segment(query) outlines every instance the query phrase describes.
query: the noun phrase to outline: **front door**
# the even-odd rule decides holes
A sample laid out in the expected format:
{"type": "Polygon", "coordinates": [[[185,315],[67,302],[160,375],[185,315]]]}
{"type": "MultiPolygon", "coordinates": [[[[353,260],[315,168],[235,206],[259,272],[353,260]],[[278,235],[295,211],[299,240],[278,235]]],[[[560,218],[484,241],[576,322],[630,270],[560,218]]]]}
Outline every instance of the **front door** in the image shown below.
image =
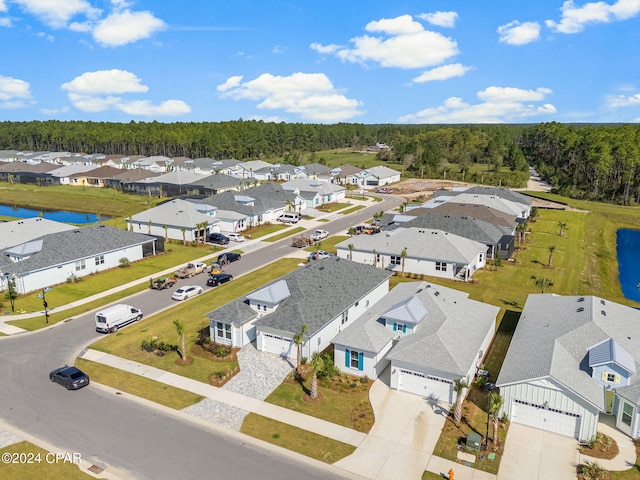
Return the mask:
{"type": "Polygon", "coordinates": [[[606,390],[605,393],[605,412],[609,414],[613,412],[613,406],[615,397],[615,393],[611,390],[606,390]]]}
{"type": "Polygon", "coordinates": [[[631,431],[633,422],[634,412],[634,408],[633,404],[629,403],[621,398],[621,407],[618,412],[617,425],[616,425],[618,429],[630,436],[632,435],[631,431]]]}

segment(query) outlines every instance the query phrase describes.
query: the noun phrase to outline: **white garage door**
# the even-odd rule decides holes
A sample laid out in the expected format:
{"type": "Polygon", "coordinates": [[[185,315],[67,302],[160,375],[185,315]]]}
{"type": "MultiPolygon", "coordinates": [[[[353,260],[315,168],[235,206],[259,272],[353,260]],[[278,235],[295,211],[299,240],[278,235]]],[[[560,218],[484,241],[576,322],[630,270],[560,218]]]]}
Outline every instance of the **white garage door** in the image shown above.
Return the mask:
{"type": "Polygon", "coordinates": [[[261,343],[262,347],[262,351],[282,356],[293,358],[297,356],[297,351],[294,344],[292,343],[291,339],[285,338],[277,335],[261,332],[260,334],[262,341],[261,343]]]}
{"type": "Polygon", "coordinates": [[[580,416],[574,413],[564,411],[528,402],[522,400],[514,399],[511,412],[511,421],[512,421],[571,437],[578,438],[580,426],[580,416]]]}
{"type": "Polygon", "coordinates": [[[398,389],[404,391],[440,400],[448,403],[452,403],[452,382],[447,380],[423,374],[423,373],[403,369],[399,369],[398,378],[398,389]]]}

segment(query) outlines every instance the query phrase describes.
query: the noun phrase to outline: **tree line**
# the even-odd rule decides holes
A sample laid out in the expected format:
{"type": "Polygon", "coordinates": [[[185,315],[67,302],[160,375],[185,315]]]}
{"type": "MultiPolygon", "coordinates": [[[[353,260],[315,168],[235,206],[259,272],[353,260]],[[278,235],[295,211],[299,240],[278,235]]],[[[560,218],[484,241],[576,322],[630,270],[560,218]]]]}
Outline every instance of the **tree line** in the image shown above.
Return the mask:
{"type": "Polygon", "coordinates": [[[357,150],[380,142],[394,147],[380,151],[378,158],[383,162],[400,165],[412,175],[424,178],[443,178],[510,187],[523,186],[529,177],[528,168],[533,165],[544,179],[550,183],[556,192],[567,196],[628,204],[640,202],[640,126],[633,124],[618,125],[562,124],[554,122],[531,125],[398,125],[386,124],[368,125],[352,123],[325,124],[279,123],[237,120],[224,122],[178,123],[140,122],[122,123],[63,121],[0,122],[0,149],[43,151],[61,151],[110,154],[225,159],[299,159],[302,153],[345,148],[357,150]]]}

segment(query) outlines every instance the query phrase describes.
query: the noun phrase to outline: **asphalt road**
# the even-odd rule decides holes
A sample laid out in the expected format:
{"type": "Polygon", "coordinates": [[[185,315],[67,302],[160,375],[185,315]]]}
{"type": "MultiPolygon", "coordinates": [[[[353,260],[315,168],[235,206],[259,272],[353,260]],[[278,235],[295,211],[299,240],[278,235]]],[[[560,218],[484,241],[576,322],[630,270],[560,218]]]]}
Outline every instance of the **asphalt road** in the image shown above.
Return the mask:
{"type": "MultiPolygon", "coordinates": [[[[112,466],[127,472],[127,478],[152,479],[199,479],[212,477],[238,479],[316,479],[341,478],[337,474],[285,455],[277,454],[237,435],[217,431],[209,426],[186,420],[163,409],[152,408],[92,385],[75,392],[69,391],[49,381],[47,372],[66,363],[71,364],[80,351],[102,335],[96,333],[93,312],[36,332],[0,338],[0,361],[4,368],[0,369],[0,416],[9,424],[56,447],[62,452],[79,452],[83,459],[99,466],[112,466]]],[[[244,255],[241,261],[230,264],[226,270],[236,277],[291,253],[291,238],[287,238],[244,255]]],[[[333,234],[346,232],[348,228],[369,218],[377,211],[393,208],[403,201],[397,197],[386,196],[384,200],[348,216],[324,224],[322,228],[333,234]]],[[[175,303],[170,298],[173,289],[162,291],[146,291],[123,300],[142,309],[148,316],[175,303]]],[[[181,280],[180,284],[204,284],[207,275],[200,275],[188,280],[181,280]]]]}

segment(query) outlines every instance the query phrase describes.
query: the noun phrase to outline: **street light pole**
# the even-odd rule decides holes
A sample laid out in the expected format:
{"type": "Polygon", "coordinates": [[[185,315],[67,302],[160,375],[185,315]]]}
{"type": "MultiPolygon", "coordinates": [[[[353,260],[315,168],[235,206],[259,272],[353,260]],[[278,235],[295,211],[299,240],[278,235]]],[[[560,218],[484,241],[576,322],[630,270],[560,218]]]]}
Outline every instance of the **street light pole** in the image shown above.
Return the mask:
{"type": "Polygon", "coordinates": [[[41,298],[43,300],[43,304],[45,316],[45,320],[48,325],[49,321],[49,318],[48,303],[46,300],[46,293],[50,291],[51,290],[50,286],[42,289],[42,293],[41,295],[37,295],[37,298],[41,298]]]}

